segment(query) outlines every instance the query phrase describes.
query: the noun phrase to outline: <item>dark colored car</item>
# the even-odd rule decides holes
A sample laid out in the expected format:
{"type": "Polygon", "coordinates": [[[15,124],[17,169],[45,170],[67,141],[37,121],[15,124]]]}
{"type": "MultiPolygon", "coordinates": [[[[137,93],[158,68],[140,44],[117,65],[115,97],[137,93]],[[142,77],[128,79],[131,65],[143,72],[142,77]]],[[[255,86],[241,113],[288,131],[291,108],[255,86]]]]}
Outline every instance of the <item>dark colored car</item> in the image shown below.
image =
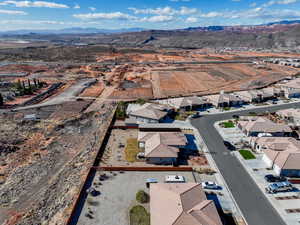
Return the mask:
{"type": "Polygon", "coordinates": [[[235,119],[239,119],[239,115],[233,115],[232,117],[235,119]]]}
{"type": "Polygon", "coordinates": [[[224,141],[224,145],[228,148],[226,149],[232,150],[236,150],[235,146],[233,146],[230,142],[226,141],[224,141]]]}
{"type": "Polygon", "coordinates": [[[264,179],[268,182],[270,183],[277,182],[283,182],[287,180],[285,177],[279,176],[275,176],[271,174],[267,174],[269,175],[265,175],[264,179]]]}

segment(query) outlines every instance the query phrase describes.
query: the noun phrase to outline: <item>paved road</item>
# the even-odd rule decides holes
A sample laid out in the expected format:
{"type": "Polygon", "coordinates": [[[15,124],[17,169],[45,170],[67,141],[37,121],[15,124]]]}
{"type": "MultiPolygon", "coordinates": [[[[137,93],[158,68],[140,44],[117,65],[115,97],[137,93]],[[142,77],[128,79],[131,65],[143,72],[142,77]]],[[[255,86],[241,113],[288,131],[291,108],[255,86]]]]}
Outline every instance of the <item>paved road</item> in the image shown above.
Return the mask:
{"type": "Polygon", "coordinates": [[[235,156],[231,155],[224,145],[222,138],[213,126],[216,121],[224,120],[232,118],[232,115],[246,115],[250,112],[255,112],[260,113],[268,111],[270,112],[293,107],[300,107],[300,103],[290,103],[292,104],[281,105],[255,109],[246,110],[237,112],[230,112],[222,114],[212,115],[206,115],[200,118],[191,121],[193,126],[197,128],[209,149],[211,154],[234,197],[249,225],[285,225],[285,223],[275,210],[238,160],[235,156]]]}
{"type": "Polygon", "coordinates": [[[95,82],[96,82],[96,79],[85,79],[79,81],[75,84],[71,86],[65,90],[60,94],[51,98],[46,101],[45,102],[33,105],[25,106],[14,109],[14,111],[30,109],[34,108],[43,107],[62,104],[69,101],[75,100],[77,95],[78,95],[82,92],[88,87],[95,82]]]}

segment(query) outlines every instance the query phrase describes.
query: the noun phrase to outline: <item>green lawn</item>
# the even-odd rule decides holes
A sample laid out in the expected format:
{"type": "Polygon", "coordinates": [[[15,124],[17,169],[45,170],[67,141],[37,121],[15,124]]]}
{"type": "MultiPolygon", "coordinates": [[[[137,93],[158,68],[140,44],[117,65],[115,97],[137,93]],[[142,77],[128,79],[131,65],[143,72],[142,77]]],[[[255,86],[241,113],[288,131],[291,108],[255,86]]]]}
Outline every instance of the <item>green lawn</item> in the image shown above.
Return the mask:
{"type": "Polygon", "coordinates": [[[251,151],[247,150],[240,150],[239,152],[243,157],[245,160],[249,160],[254,159],[256,158],[251,151]]]}
{"type": "Polygon", "coordinates": [[[231,110],[231,107],[223,107],[224,112],[225,111],[227,111],[231,110]]]}
{"type": "Polygon", "coordinates": [[[133,138],[131,138],[127,140],[127,142],[125,150],[125,159],[129,162],[134,162],[138,159],[136,159],[137,154],[141,151],[140,150],[138,146],[138,142],[137,139],[133,138]]]}
{"type": "Polygon", "coordinates": [[[222,127],[227,128],[231,128],[235,127],[235,125],[233,121],[228,121],[226,122],[222,122],[221,125],[222,127]]]}
{"type": "Polygon", "coordinates": [[[150,216],[149,214],[143,206],[139,205],[138,205],[131,208],[130,213],[130,225],[150,225],[150,216]]]}

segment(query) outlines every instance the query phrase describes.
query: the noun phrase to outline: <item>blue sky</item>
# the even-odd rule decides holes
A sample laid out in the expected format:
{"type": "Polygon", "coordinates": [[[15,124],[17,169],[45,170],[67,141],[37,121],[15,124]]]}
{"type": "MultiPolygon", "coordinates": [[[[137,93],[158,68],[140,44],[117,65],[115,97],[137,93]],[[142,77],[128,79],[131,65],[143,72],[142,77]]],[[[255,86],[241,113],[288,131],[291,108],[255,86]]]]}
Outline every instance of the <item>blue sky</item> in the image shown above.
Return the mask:
{"type": "Polygon", "coordinates": [[[153,29],[170,29],[194,26],[223,25],[247,25],[264,23],[287,19],[287,20],[300,19],[300,0],[109,0],[36,0],[0,0],[0,25],[2,30],[29,29],[58,29],[70,27],[89,27],[113,29],[139,27],[153,29]]]}

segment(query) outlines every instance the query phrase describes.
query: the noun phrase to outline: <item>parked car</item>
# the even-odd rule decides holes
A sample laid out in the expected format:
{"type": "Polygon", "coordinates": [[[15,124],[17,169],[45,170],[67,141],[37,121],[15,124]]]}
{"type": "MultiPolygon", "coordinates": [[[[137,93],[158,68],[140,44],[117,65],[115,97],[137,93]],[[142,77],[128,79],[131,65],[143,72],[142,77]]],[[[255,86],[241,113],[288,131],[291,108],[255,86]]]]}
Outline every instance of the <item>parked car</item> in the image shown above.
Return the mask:
{"type": "Polygon", "coordinates": [[[267,193],[274,193],[281,192],[292,191],[293,189],[293,187],[291,183],[287,181],[283,182],[278,182],[269,184],[265,189],[267,193]]]}
{"type": "Polygon", "coordinates": [[[287,181],[287,179],[285,177],[281,176],[275,176],[271,174],[267,174],[269,175],[265,175],[264,179],[268,182],[271,183],[276,182],[280,182],[287,181]]]}
{"type": "Polygon", "coordinates": [[[231,143],[227,141],[223,141],[225,146],[226,146],[227,149],[232,150],[236,150],[235,146],[231,144],[231,143]]]}
{"type": "Polygon", "coordinates": [[[202,187],[202,188],[207,189],[211,189],[216,190],[220,189],[220,185],[219,187],[215,182],[209,181],[205,181],[207,182],[203,182],[201,183],[202,187]]]}
{"type": "Polygon", "coordinates": [[[158,183],[158,180],[154,178],[148,178],[146,181],[146,187],[149,188],[151,183],[158,183]]]}
{"type": "Polygon", "coordinates": [[[136,157],[138,160],[143,159],[145,159],[145,153],[143,152],[139,152],[136,157]]]}
{"type": "Polygon", "coordinates": [[[185,178],[183,176],[175,175],[169,175],[165,177],[165,183],[183,183],[185,182],[185,178]]]}

